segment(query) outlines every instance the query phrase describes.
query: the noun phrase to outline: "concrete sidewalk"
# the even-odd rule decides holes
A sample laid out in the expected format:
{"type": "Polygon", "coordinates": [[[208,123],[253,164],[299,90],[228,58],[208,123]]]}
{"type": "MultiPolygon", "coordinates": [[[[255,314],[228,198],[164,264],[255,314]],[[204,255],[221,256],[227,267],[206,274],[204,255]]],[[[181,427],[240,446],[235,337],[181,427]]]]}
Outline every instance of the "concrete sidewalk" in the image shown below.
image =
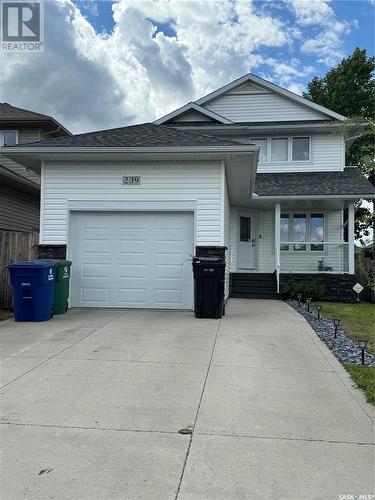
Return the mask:
{"type": "Polygon", "coordinates": [[[30,324],[8,321],[0,325],[3,361],[1,367],[1,430],[2,468],[0,496],[5,499],[114,499],[160,500],[177,499],[338,499],[340,495],[374,495],[374,446],[373,407],[365,403],[361,393],[353,388],[351,379],[302,318],[284,303],[279,301],[231,300],[223,320],[195,320],[191,312],[169,311],[73,310],[47,323],[30,324]],[[194,426],[194,435],[181,435],[176,431],[189,425],[194,426]]]}

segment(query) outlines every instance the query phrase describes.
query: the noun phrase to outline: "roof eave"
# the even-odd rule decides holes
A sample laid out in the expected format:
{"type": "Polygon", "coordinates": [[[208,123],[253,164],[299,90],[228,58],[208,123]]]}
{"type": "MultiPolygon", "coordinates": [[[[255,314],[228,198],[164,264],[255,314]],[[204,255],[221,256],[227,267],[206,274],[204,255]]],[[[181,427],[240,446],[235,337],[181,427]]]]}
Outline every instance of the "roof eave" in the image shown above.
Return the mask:
{"type": "Polygon", "coordinates": [[[46,129],[48,132],[61,131],[68,136],[72,136],[73,134],[55,119],[51,117],[45,116],[47,117],[23,118],[16,117],[14,118],[0,118],[0,126],[12,126],[14,125],[28,127],[36,126],[40,126],[40,128],[44,128],[40,125],[48,123],[56,127],[54,129],[50,127],[46,129]]]}
{"type": "Polygon", "coordinates": [[[39,172],[42,161],[54,161],[59,162],[80,160],[81,161],[124,161],[124,155],[126,161],[148,161],[152,162],[165,160],[168,161],[175,160],[177,161],[187,159],[196,160],[224,160],[241,156],[249,156],[253,157],[254,153],[258,153],[260,147],[253,145],[234,145],[232,146],[157,147],[152,148],[118,147],[94,147],[76,148],[72,147],[58,148],[49,147],[19,148],[14,147],[0,148],[1,154],[33,170],[39,172]]]}

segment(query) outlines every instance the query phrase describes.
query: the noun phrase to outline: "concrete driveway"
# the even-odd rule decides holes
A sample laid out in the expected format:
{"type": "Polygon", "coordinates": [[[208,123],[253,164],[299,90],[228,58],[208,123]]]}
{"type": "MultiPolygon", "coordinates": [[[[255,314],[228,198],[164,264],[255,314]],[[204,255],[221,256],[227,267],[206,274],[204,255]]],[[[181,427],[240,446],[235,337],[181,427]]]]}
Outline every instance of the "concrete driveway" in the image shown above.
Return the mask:
{"type": "Polygon", "coordinates": [[[190,312],[111,310],[73,310],[47,323],[16,323],[10,321],[0,324],[3,362],[1,366],[2,468],[0,496],[5,499],[95,499],[180,500],[205,499],[219,500],[262,499],[339,499],[340,495],[374,495],[374,455],[373,408],[366,404],[346,373],[301,317],[281,301],[230,300],[224,320],[196,320],[190,312]],[[177,430],[194,425],[193,435],[180,435],[177,430]]]}

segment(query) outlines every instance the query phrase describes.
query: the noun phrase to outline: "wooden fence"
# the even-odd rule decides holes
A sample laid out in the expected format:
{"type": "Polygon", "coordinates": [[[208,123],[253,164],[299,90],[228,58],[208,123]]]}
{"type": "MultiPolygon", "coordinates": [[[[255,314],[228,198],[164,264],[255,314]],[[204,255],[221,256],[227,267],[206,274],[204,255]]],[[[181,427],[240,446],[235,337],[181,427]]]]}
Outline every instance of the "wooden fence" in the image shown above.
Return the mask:
{"type": "Polygon", "coordinates": [[[0,309],[7,309],[12,308],[12,290],[9,281],[9,273],[6,267],[7,264],[18,260],[31,260],[37,258],[37,247],[39,238],[39,234],[36,232],[27,232],[5,231],[0,230],[0,309]]]}

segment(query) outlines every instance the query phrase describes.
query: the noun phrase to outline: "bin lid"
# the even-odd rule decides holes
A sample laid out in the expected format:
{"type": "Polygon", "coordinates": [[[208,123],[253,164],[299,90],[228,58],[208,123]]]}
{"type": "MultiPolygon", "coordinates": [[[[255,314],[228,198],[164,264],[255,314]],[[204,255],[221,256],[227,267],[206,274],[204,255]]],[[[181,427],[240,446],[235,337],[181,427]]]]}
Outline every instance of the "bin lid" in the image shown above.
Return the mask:
{"type": "Polygon", "coordinates": [[[56,262],[44,260],[33,260],[29,261],[19,261],[12,263],[8,264],[6,267],[10,269],[17,269],[15,268],[22,269],[43,269],[52,267],[56,268],[56,262]]]}
{"type": "Polygon", "coordinates": [[[50,262],[54,263],[57,267],[68,266],[70,267],[72,265],[72,261],[61,259],[42,259],[39,261],[50,262]]]}
{"type": "Polygon", "coordinates": [[[193,256],[193,262],[203,262],[220,263],[224,263],[224,261],[222,258],[218,257],[199,257],[195,256],[194,258],[193,256]]]}

